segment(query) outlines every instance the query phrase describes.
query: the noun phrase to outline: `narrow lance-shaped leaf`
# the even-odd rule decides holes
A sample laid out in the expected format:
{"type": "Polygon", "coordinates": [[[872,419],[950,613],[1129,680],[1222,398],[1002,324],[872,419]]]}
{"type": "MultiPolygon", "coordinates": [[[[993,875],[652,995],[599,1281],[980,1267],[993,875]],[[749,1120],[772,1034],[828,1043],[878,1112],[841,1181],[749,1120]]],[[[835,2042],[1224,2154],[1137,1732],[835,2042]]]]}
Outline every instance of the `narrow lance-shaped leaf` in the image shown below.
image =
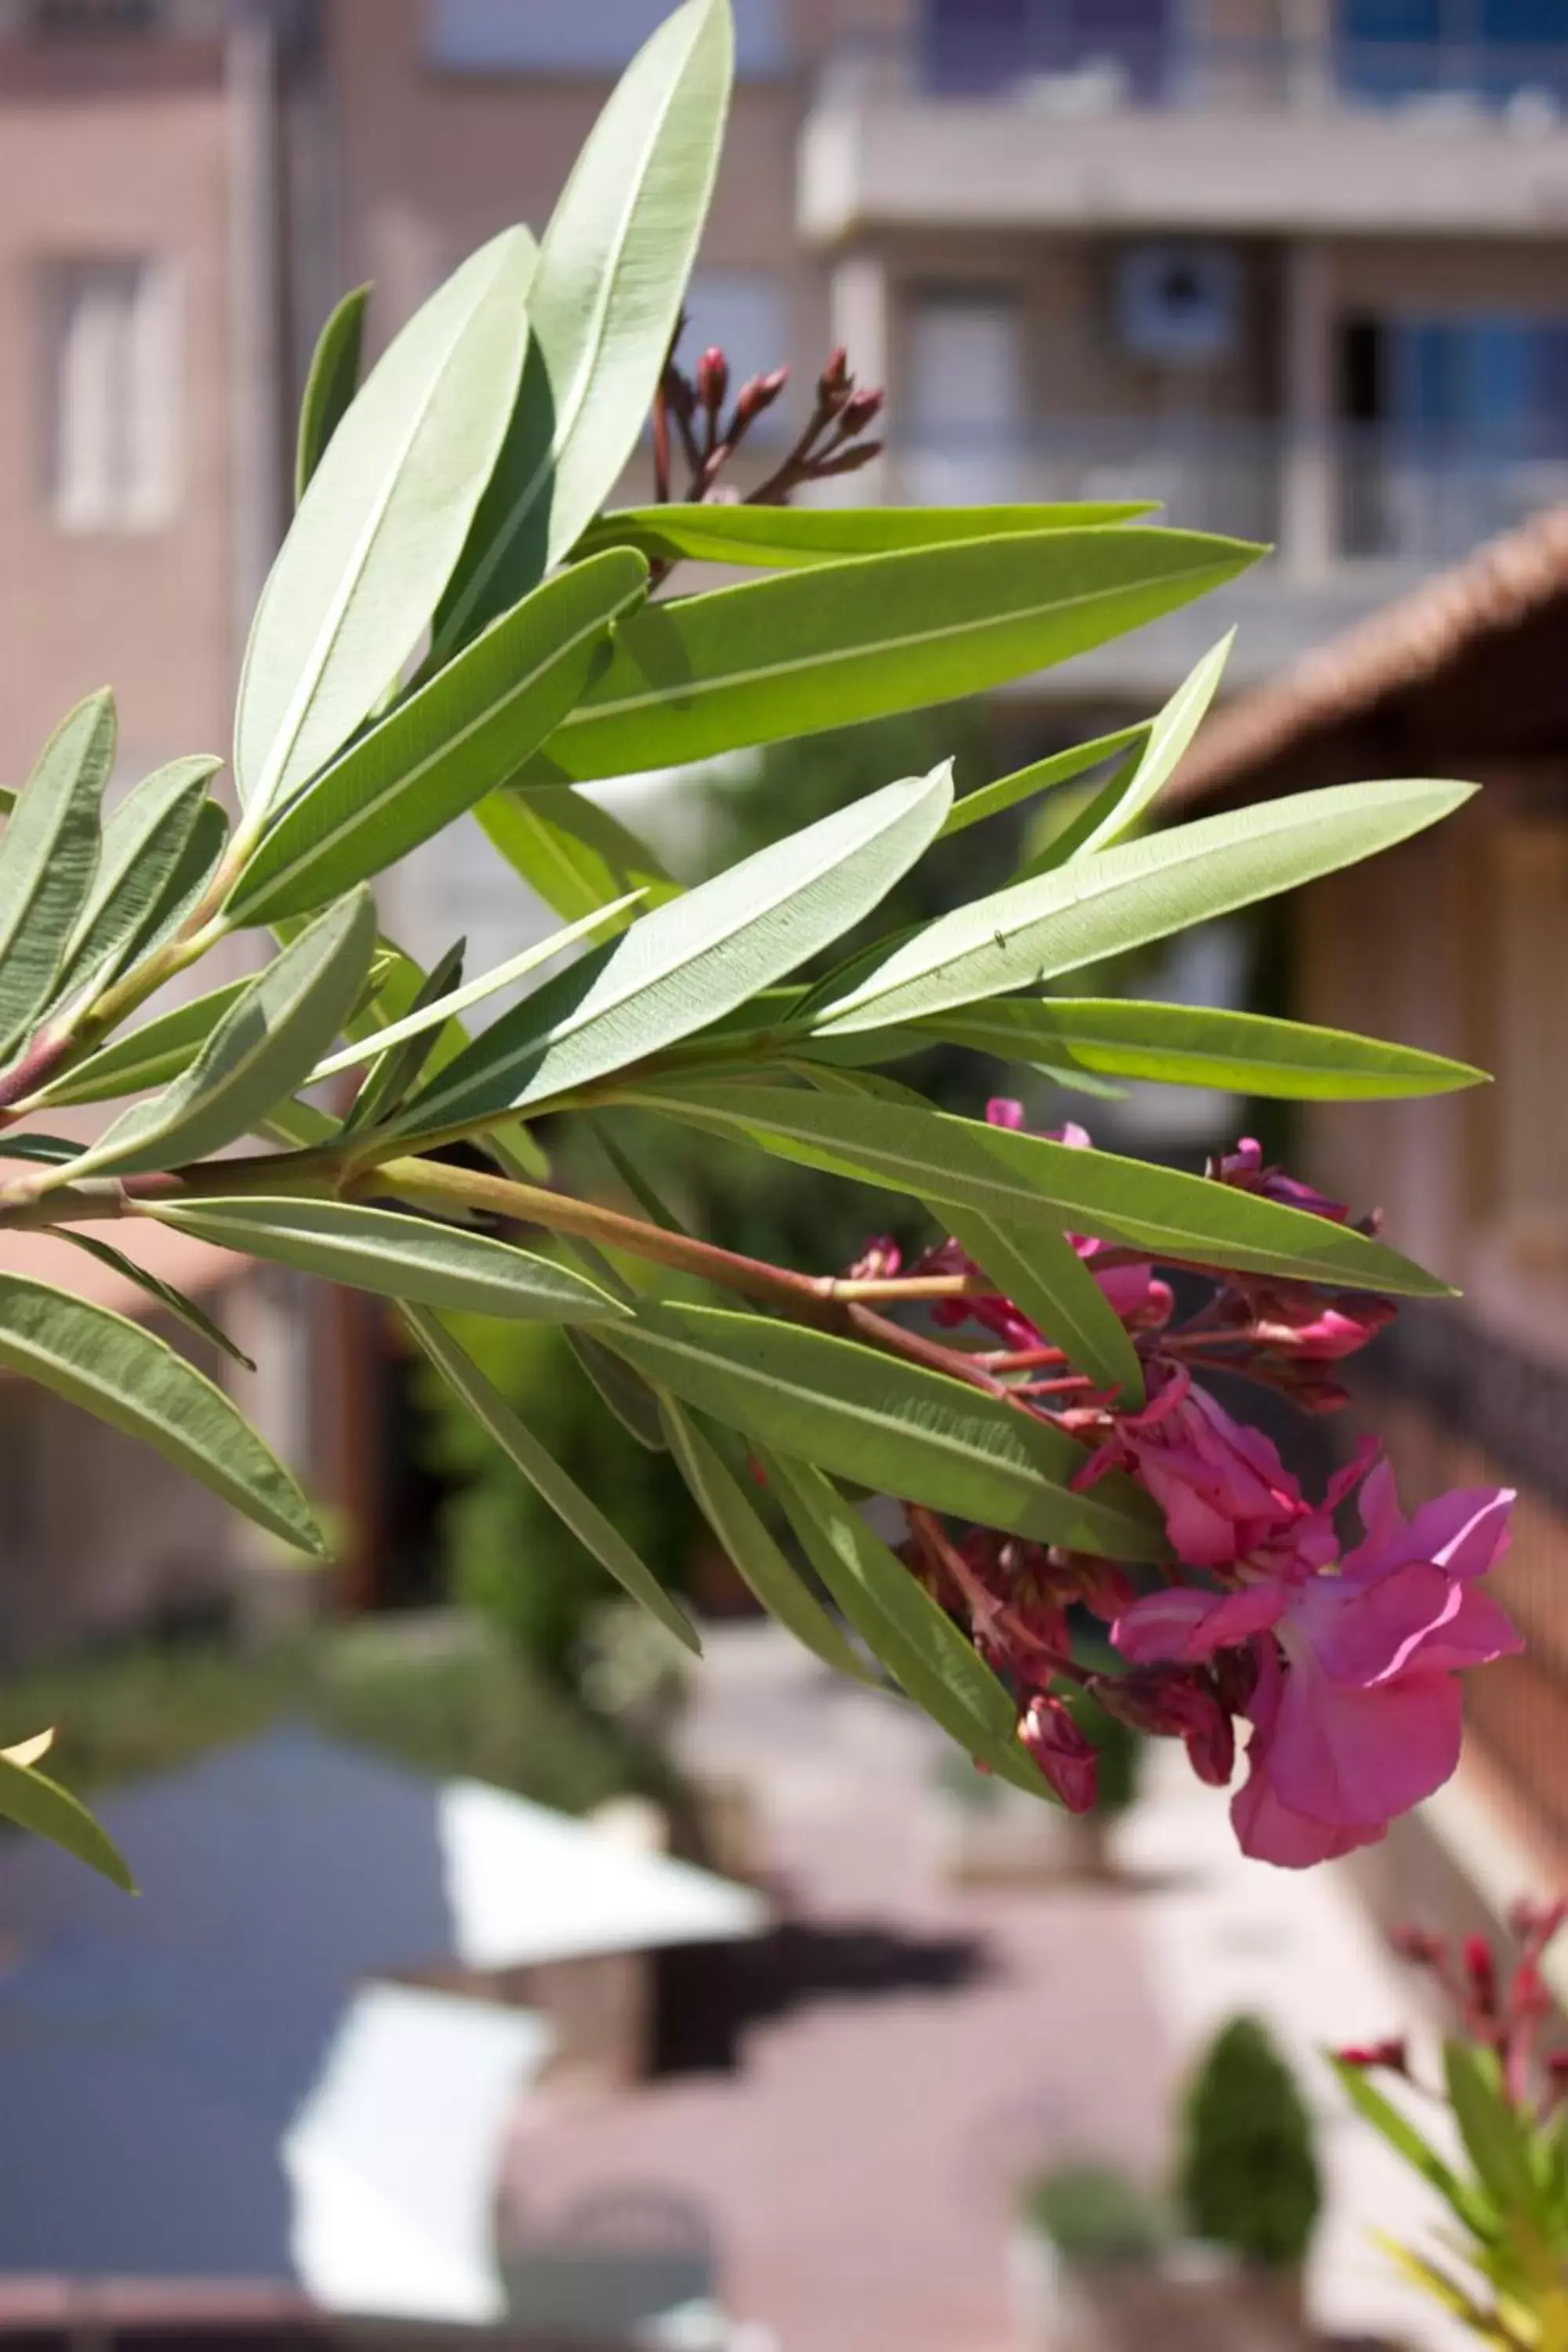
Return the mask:
{"type": "Polygon", "coordinates": [[[331,311],[318,336],[302,398],[296,441],[294,491],[296,506],[301,500],[332,436],[355,395],[359,381],[364,320],[371,290],[367,284],[345,293],[331,311]]]}
{"type": "Polygon", "coordinates": [[[558,915],[574,920],[616,901],[625,907],[640,896],[650,908],[679,896],[679,888],[651,849],[614,815],[566,785],[527,791],[501,790],[482,802],[476,812],[479,823],[503,858],[537,896],[558,915]]]}
{"type": "Polygon", "coordinates": [[[1047,871],[1107,848],[1129,832],[1147,812],[1173,773],[1213,701],[1235,637],[1234,628],[1202,659],[1152,720],[1140,755],[1117,772],[1074,821],[1022,869],[1025,875],[1047,871]]]}
{"type": "Polygon", "coordinates": [[[187,1294],[114,1246],[75,1226],[52,1228],[58,1238],[71,1244],[138,1288],[196,1336],[249,1371],[257,1371],[256,1361],[242,1351],[219,1325],[187,1294]]]}
{"type": "Polygon", "coordinates": [[[927,1109],[876,1099],[850,1100],[763,1085],[627,1087],[620,1099],[718,1134],[750,1139],[781,1158],[1025,1230],[1070,1230],[1144,1250],[1154,1259],[1264,1272],[1345,1288],[1419,1296],[1445,1296],[1447,1286],[1405,1257],[1352,1228],[1212,1180],[927,1109]]]}
{"type": "Polygon", "coordinates": [[[38,1743],[28,1741],[23,1748],[0,1750],[0,1816],[62,1848],[130,1895],[137,1891],[128,1864],[100,1824],[72,1793],[36,1769],[27,1755],[38,1743]]]}
{"type": "Polygon", "coordinates": [[[591,1332],[579,1328],[567,1328],[566,1340],[584,1374],[605,1406],[632,1438],[647,1452],[661,1453],[668,1451],[657,1395],[642,1378],[597,1341],[591,1332]]]}
{"type": "Polygon", "coordinates": [[[132,954],[125,960],[124,970],[150,956],[179,929],[197,901],[206,890],[227,847],[228,816],[219,804],[208,797],[198,809],[189,838],[163,887],[145,924],[139,929],[132,954]]]}
{"type": "Polygon", "coordinates": [[[364,1057],[370,1065],[342,1127],[344,1134],[370,1128],[396,1106],[412,1088],[438,1041],[444,1016],[438,1013],[435,1021],[425,1025],[423,1016],[460,985],[467,940],[461,938],[435,963],[417,988],[405,1024],[391,1024],[382,1042],[369,1039],[342,1050],[364,1057]],[[404,1034],[394,1038],[390,1028],[399,1026],[404,1034]]]}
{"type": "Polygon", "coordinates": [[[298,1485],[223,1392],[176,1351],[135,1322],[28,1277],[0,1273],[0,1367],[45,1387],[159,1453],[291,1547],[320,1556],[326,1550],[321,1535],[298,1485]]]}
{"type": "Polygon", "coordinates": [[[1154,500],[969,507],[797,507],[711,502],[609,510],[589,525],[573,551],[575,559],[609,546],[634,546],[656,562],[689,559],[757,568],[796,568],[900,549],[1124,522],[1149,513],[1154,500]]]}
{"type": "Polygon", "coordinates": [[[160,1095],[122,1113],[70,1172],[131,1172],[180,1166],[207,1157],[257,1129],[258,1122],[301,1085],[328,1045],[336,1037],[361,994],[375,946],[375,908],[369,892],[363,889],[320,918],[246,988],[220,1019],[192,1065],[160,1095]]]}
{"type": "MultiPolygon", "coordinates": [[[[601,1510],[557,1463],[432,1313],[416,1307],[404,1308],[405,1319],[422,1349],[458,1397],[528,1483],[599,1563],[686,1648],[700,1654],[700,1641],[687,1616],[601,1510]]],[[[519,1574],[527,1574],[526,1563],[519,1562],[519,1574]]]]}
{"type": "Polygon", "coordinates": [[[532,332],[522,382],[503,447],[437,625],[437,658],[512,603],[566,554],[613,488],[642,431],[675,330],[711,191],[729,96],[733,43],[729,0],[688,0],[653,35],[619,80],[580,154],[544,234],[530,303],[532,332]]]}
{"type": "Polygon", "coordinates": [[[215,1028],[253,983],[248,976],[227,982],[118,1035],[67,1070],[43,1090],[40,1099],[58,1106],[116,1099],[165,1084],[188,1068],[215,1028]]]}
{"type": "Polygon", "coordinates": [[[113,697],[105,689],[78,705],[49,738],[0,838],[0,1055],[13,1048],[50,1001],[69,936],[90,890],[100,855],[100,806],[114,758],[116,726],[113,697]]]}
{"type": "Polygon", "coordinates": [[[1040,532],[895,551],[774,576],[646,607],[621,627],[607,667],[520,781],[581,782],[680,762],[959,698],[1067,659],[1178,607],[1246,569],[1258,551],[1239,542],[1165,529],[1123,527],[1040,532]]]}
{"type": "Polygon", "coordinates": [[[664,1398],[660,1408],[670,1450],[680,1472],[725,1554],[763,1607],[824,1664],[856,1681],[872,1680],[839,1630],[787,1559],[739,1483],[697,1423],[673,1399],[664,1398]]]}
{"type": "Polygon", "coordinates": [[[532,944],[516,957],[466,983],[441,989],[435,985],[444,966],[435,969],[406,1013],[326,1057],[310,1076],[314,1085],[374,1058],[382,1052],[417,1042],[433,1029],[439,1029],[491,994],[510,987],[596,931],[608,928],[623,908],[637,904],[638,894],[635,893],[532,944]]]}
{"type": "Polygon", "coordinates": [[[1066,1236],[1039,1219],[1023,1227],[950,1202],[942,1214],[964,1251],[1053,1344],[1062,1349],[1074,1368],[1089,1375],[1100,1387],[1117,1389],[1119,1405],[1136,1408],[1144,1402],[1142,1368],[1130,1336],[1091,1273],[1066,1236]]]}
{"type": "Polygon", "coordinates": [[[1202,820],[1110,849],[975,901],[929,925],[815,1014],[813,1030],[829,1034],[901,1023],[1027,986],[1149,942],[1357,862],[1424,829],[1465,803],[1474,787],[1446,782],[1405,780],[1333,787],[1202,820]]]}
{"type": "Polygon", "coordinates": [[[597,1322],[626,1312],[604,1290],[567,1266],[487,1235],[388,1209],[334,1199],[231,1195],[194,1202],[161,1202],[147,1210],[158,1222],[238,1253],[286,1265],[321,1279],[413,1304],[510,1319],[597,1322]]]}
{"type": "Polygon", "coordinates": [[[1011,1061],[1049,1064],[1079,1079],[1084,1073],[1232,1090],[1242,1094],[1295,1100],[1373,1100],[1431,1095],[1486,1082],[1484,1071],[1416,1048],[1269,1016],[1200,1007],[1117,999],[1010,998],[928,1016],[917,1024],[931,1038],[1011,1061]]]}
{"type": "Polygon", "coordinates": [[[471,256],[408,322],[378,363],[328,444],[261,595],[245,658],[237,714],[236,770],[242,794],[258,811],[286,798],[344,743],[376,704],[413,649],[449,578],[502,439],[521,372],[535,248],[526,231],[514,227],[471,256]]]}
{"type": "Polygon", "coordinates": [[[1463,2180],[1402,2112],[1361,2069],[1330,2054],[1329,2062],[1349,2100],[1398,2156],[1444,2199],[1463,2224],[1485,2239],[1497,2228],[1497,2213],[1486,2193],[1463,2180]]]}
{"type": "Polygon", "coordinates": [[[944,826],[942,837],[947,838],[994,815],[1005,813],[1042,793],[1071,782],[1112,756],[1142,744],[1148,735],[1148,722],[1140,722],[1055,753],[957,799],[944,826]]]}
{"type": "Polygon", "coordinates": [[[233,920],[259,924],[318,907],[410,853],[506,782],[575,704],[607,646],[611,624],[644,600],[647,574],[641,556],[621,550],[567,571],[527,597],[350,748],[281,814],[236,883],[226,909],[233,920]]]}
{"type": "Polygon", "coordinates": [[[640,1303],[636,1320],[605,1327],[600,1338],[657,1385],[742,1434],[885,1493],[1050,1542],[1123,1559],[1156,1559],[1164,1551],[1157,1517],[1130,1484],[1113,1476],[1082,1495],[1070,1483],[1088,1459],[1082,1447],[1043,1421],[996,1395],[848,1340],[747,1313],[648,1300],[640,1303]]]}
{"type": "Polygon", "coordinates": [[[105,824],[97,877],[66,950],[63,986],[73,991],[91,977],[101,986],[116,976],[157,923],[164,894],[184,861],[207,800],[206,784],[223,763],[213,756],[181,758],[151,774],[125,797],[105,824]]]}
{"type": "Polygon", "coordinates": [[[1052,1792],[1016,1738],[1015,1703],[965,1636],[826,1477],[807,1465],[767,1453],[762,1457],[771,1483],[813,1566],[857,1631],[913,1700],[971,1756],[1032,1796],[1049,1801],[1052,1792]]]}
{"type": "Polygon", "coordinates": [[[571,1091],[688,1036],[782,977],[868,914],[930,843],[951,800],[950,772],[945,765],[928,777],[902,780],[770,846],[636,923],[620,942],[589,956],[500,1020],[403,1112],[394,1131],[430,1133],[571,1091]]]}

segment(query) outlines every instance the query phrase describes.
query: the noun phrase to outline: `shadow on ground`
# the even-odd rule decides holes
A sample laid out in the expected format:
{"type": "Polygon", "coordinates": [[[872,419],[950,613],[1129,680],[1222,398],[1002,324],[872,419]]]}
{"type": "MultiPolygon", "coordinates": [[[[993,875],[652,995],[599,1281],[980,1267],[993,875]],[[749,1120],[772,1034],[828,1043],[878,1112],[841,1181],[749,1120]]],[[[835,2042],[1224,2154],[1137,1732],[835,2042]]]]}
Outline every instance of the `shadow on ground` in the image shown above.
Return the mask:
{"type": "Polygon", "coordinates": [[[750,2027],[820,2000],[876,2000],[912,1991],[953,1992],[991,1973],[991,1962],[980,1939],[958,1936],[921,1937],[871,1925],[823,1926],[789,1922],[746,1944],[669,1949],[656,1955],[652,2073],[658,2075],[733,2069],[739,2063],[741,2042],[750,2027]]]}

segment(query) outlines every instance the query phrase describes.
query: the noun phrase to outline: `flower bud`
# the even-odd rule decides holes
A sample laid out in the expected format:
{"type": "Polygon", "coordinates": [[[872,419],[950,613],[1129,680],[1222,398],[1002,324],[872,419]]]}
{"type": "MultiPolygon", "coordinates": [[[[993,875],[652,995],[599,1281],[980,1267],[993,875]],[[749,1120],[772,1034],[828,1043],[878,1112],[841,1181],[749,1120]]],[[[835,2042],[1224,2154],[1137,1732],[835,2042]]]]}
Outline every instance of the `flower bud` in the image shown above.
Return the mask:
{"type": "Polygon", "coordinates": [[[1043,1693],[1032,1698],[1018,1727],[1019,1736],[1047,1780],[1068,1811],[1081,1814],[1091,1811],[1097,1798],[1098,1751],[1062,1700],[1043,1693]]]}
{"type": "Polygon", "coordinates": [[[885,393],[879,389],[867,389],[854,394],[844,407],[840,421],[840,430],[847,437],[856,436],[865,430],[880,413],[885,404],[885,393]]]}
{"type": "Polygon", "coordinates": [[[850,392],[852,382],[845,347],[837,346],[831,352],[818,381],[817,391],[819,402],[825,406],[836,409],[840,406],[850,392]]]}
{"type": "Polygon", "coordinates": [[[1401,2037],[1392,2037],[1365,2045],[1348,2045],[1334,2053],[1341,2064],[1359,2069],[1387,2069],[1404,2074],[1408,2074],[1408,2056],[1406,2042],[1401,2037]]]}
{"type": "Polygon", "coordinates": [[[735,423],[738,427],[748,425],[775,402],[784,388],[790,373],[788,367],[782,367],[769,373],[751,378],[742,387],[738,396],[735,410],[735,423]]]}
{"type": "Polygon", "coordinates": [[[729,366],[722,349],[710,346],[702,354],[698,363],[696,377],[697,395],[703,407],[716,414],[724,402],[729,382],[729,366]]]}

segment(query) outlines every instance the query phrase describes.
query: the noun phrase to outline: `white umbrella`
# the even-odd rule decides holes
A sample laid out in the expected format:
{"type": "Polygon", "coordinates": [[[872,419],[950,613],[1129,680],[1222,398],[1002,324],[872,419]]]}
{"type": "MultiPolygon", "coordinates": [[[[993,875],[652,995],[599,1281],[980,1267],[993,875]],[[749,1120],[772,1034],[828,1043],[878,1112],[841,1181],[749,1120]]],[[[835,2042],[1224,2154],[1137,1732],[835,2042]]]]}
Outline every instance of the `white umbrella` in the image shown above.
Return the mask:
{"type": "Polygon", "coordinates": [[[79,1939],[26,1963],[0,1986],[0,2270],[84,2279],[227,2280],[295,2284],[322,2309],[370,2317],[493,2325],[505,2310],[493,2257],[493,2204],[500,2147],[515,2098],[548,2056],[551,2035],[538,2017],[424,1990],[371,1985],[343,1997],[301,1986],[212,1974],[163,1953],[79,1939]]]}
{"type": "Polygon", "coordinates": [[[16,1840],[0,1874],[0,1926],[29,1947],[65,1931],[134,1939],[249,1972],[342,1985],[371,1973],[409,1972],[447,1964],[492,1971],[579,1957],[750,1937],[768,1926],[768,1908],[753,1892],[658,1853],[637,1849],[585,1823],[478,1781],[426,1777],[302,1728],[283,1727],[121,1790],[97,1808],[137,1874],[145,1899],[135,1906],[50,1847],[16,1840]]]}

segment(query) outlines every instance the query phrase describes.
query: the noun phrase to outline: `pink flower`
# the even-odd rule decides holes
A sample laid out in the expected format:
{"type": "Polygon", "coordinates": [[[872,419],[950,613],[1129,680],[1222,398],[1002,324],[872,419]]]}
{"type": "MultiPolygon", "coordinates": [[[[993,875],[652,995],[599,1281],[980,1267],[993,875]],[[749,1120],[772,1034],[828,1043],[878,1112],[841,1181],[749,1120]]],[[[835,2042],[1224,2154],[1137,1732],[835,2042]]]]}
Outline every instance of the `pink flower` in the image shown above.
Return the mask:
{"type": "Polygon", "coordinates": [[[1210,1164],[1210,1172],[1217,1181],[1258,1195],[1281,1205],[1289,1206],[1342,1223],[1349,1221],[1349,1208],[1334,1202],[1315,1188],[1290,1176],[1278,1166],[1264,1166],[1261,1144],[1255,1139],[1243,1138],[1235,1151],[1210,1164]]]}
{"type": "Polygon", "coordinates": [[[1233,1801],[1232,1817],[1244,1852],[1289,1867],[1303,1866],[1380,1840],[1392,1819],[1426,1799],[1450,1776],[1458,1759],[1461,1727],[1459,1671],[1516,1651],[1522,1645],[1509,1617],[1478,1585],[1506,1548],[1512,1493],[1499,1489],[1462,1490],[1430,1503],[1407,1522],[1398,1511],[1391,1473],[1380,1463],[1367,1479],[1361,1502],[1365,1538],[1332,1572],[1274,1573],[1226,1594],[1174,1589],[1139,1601],[1111,1629],[1114,1643],[1133,1663],[1199,1661],[1241,1641],[1251,1642],[1259,1674],[1246,1711],[1254,1727],[1248,1748],[1249,1778],[1233,1801]]]}
{"type": "Polygon", "coordinates": [[[1079,1480],[1087,1484],[1114,1466],[1129,1470],[1163,1511],[1168,1537],[1180,1560],[1193,1568],[1226,1570],[1265,1552],[1288,1549],[1309,1568],[1332,1556],[1332,1537],[1326,1512],[1312,1510],[1270,1441],[1261,1432],[1240,1425],[1180,1367],[1157,1373],[1152,1401],[1142,1412],[1118,1415],[1113,1434],[1093,1457],[1079,1480]]]}

